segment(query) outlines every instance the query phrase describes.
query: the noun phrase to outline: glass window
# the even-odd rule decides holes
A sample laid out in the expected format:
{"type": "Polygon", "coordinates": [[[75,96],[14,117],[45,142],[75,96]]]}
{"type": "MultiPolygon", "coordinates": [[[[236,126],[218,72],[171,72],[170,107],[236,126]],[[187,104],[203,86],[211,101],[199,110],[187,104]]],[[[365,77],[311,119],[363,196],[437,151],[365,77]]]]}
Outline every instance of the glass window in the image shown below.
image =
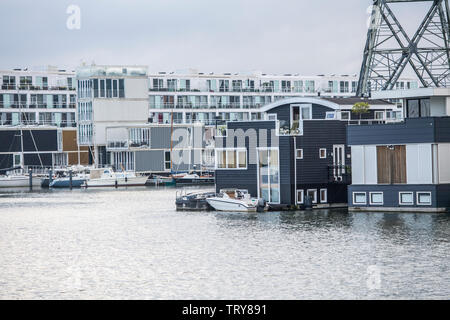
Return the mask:
{"type": "Polygon", "coordinates": [[[372,192],[374,193],[370,193],[370,204],[375,205],[382,205],[384,200],[383,197],[383,193],[381,192],[372,192]]]}
{"type": "Polygon", "coordinates": [[[165,159],[164,157],[165,163],[165,168],[166,170],[170,170],[171,168],[171,155],[170,151],[165,151],[165,159]]]}
{"type": "Polygon", "coordinates": [[[321,148],[319,151],[320,160],[321,159],[325,159],[326,157],[326,150],[325,148],[321,148]]]}
{"type": "Polygon", "coordinates": [[[410,118],[415,118],[419,117],[419,100],[408,100],[407,103],[407,116],[410,118]]]}
{"type": "Polygon", "coordinates": [[[353,204],[366,204],[366,193],[364,192],[357,192],[353,193],[353,204]]]}
{"type": "Polygon", "coordinates": [[[301,107],[301,115],[302,115],[301,119],[304,120],[308,120],[312,119],[311,111],[311,107],[307,106],[303,106],[305,107],[301,107]]]}
{"type": "Polygon", "coordinates": [[[400,192],[399,196],[400,200],[400,204],[403,205],[410,205],[414,204],[413,192],[400,192]]]}
{"type": "Polygon", "coordinates": [[[430,117],[431,115],[430,103],[430,99],[424,99],[420,100],[420,116],[423,117],[430,117]]]}
{"type": "Polygon", "coordinates": [[[247,166],[246,151],[239,151],[238,153],[239,157],[238,155],[239,163],[239,168],[246,168],[247,166]]]}
{"type": "Polygon", "coordinates": [[[432,200],[431,197],[431,192],[417,192],[417,204],[420,205],[431,205],[432,200]]]}
{"type": "Polygon", "coordinates": [[[236,160],[236,152],[234,151],[229,151],[231,150],[227,151],[227,168],[231,168],[233,169],[237,167],[236,160]]]}
{"type": "Polygon", "coordinates": [[[299,159],[303,159],[303,149],[297,149],[296,152],[296,158],[299,159]]]}
{"type": "Polygon", "coordinates": [[[101,80],[100,81],[100,97],[104,98],[105,96],[105,80],[103,79],[101,80]]]}
{"type": "Polygon", "coordinates": [[[303,204],[304,202],[304,190],[297,190],[297,204],[303,204]]]}
{"type": "Polygon", "coordinates": [[[265,150],[258,150],[258,165],[259,187],[259,196],[267,201],[271,203],[280,203],[280,192],[279,175],[278,154],[278,150],[274,149],[267,149],[265,150]]]}
{"type": "Polygon", "coordinates": [[[317,190],[315,189],[309,189],[308,191],[307,189],[307,194],[311,199],[313,204],[316,204],[317,202],[317,190]]]}
{"type": "Polygon", "coordinates": [[[342,111],[341,114],[341,119],[344,120],[350,120],[350,111],[342,111]]]}
{"type": "Polygon", "coordinates": [[[119,98],[123,98],[125,97],[124,84],[124,79],[119,79],[119,98]]]}
{"type": "Polygon", "coordinates": [[[106,79],[106,96],[107,98],[111,98],[112,96],[112,80],[110,79],[106,79]]]}
{"type": "Polygon", "coordinates": [[[327,189],[321,189],[320,192],[320,202],[323,203],[327,203],[327,189]]]}

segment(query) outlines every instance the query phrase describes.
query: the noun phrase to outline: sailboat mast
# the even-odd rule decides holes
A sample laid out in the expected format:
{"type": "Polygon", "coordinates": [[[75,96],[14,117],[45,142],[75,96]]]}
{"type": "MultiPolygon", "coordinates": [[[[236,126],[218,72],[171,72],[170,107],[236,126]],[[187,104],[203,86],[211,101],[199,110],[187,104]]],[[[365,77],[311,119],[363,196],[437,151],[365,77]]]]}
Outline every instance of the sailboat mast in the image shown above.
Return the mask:
{"type": "Polygon", "coordinates": [[[173,112],[173,108],[172,106],[171,117],[171,126],[170,143],[170,169],[172,174],[173,168],[173,158],[172,154],[173,146],[173,120],[174,122],[173,116],[174,118],[173,112]]]}
{"type": "Polygon", "coordinates": [[[19,122],[20,130],[21,148],[21,153],[20,164],[23,171],[24,169],[24,153],[23,134],[22,111],[21,100],[20,102],[19,86],[16,86],[17,98],[17,100],[19,104],[19,122]]]}

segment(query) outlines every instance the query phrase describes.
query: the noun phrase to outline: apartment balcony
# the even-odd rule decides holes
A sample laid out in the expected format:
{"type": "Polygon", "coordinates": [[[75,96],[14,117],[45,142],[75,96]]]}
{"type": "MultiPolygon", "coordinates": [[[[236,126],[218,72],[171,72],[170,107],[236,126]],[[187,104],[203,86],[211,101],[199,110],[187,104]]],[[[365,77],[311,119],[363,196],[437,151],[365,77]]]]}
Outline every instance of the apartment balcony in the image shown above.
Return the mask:
{"type": "Polygon", "coordinates": [[[35,91],[41,91],[39,90],[46,91],[76,91],[75,87],[61,86],[46,86],[48,85],[42,86],[36,86],[29,84],[11,85],[3,84],[1,87],[2,90],[7,90],[30,91],[28,90],[35,91]]]}

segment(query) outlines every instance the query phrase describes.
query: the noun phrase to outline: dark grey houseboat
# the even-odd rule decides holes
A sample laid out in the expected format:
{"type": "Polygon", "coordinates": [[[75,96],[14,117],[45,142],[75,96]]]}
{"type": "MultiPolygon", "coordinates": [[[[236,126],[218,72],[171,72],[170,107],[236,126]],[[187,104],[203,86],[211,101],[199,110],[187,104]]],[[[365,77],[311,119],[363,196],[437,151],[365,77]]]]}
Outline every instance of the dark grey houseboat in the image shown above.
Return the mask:
{"type": "Polygon", "coordinates": [[[395,124],[348,126],[348,139],[352,155],[352,184],[349,188],[348,200],[351,210],[379,211],[446,211],[450,206],[450,88],[425,88],[421,89],[381,92],[376,95],[383,98],[404,99],[405,122],[395,124]]]}
{"type": "MultiPolygon", "coordinates": [[[[262,120],[250,121],[228,122],[221,136],[216,137],[215,161],[216,167],[216,189],[234,188],[247,189],[253,197],[263,198],[274,207],[304,206],[307,195],[313,205],[318,207],[339,206],[347,204],[347,187],[350,182],[348,169],[351,163],[350,150],[347,143],[346,128],[351,121],[362,121],[352,117],[351,109],[354,103],[362,100],[354,98],[342,99],[290,98],[270,104],[262,108],[262,120]]],[[[393,119],[393,112],[397,112],[396,106],[384,101],[370,101],[372,117],[366,117],[363,121],[384,123],[393,119]]]]}

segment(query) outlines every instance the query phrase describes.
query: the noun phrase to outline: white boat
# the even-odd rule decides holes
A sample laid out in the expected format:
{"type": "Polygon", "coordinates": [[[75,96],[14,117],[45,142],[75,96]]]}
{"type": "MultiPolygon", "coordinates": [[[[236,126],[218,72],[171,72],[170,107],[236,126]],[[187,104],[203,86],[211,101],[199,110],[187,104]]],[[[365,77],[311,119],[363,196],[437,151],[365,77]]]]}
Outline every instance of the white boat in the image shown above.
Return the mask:
{"type": "Polygon", "coordinates": [[[220,191],[220,193],[215,197],[207,198],[206,200],[211,207],[218,211],[241,212],[256,212],[259,208],[264,207],[263,201],[260,201],[256,198],[252,198],[248,192],[248,190],[236,189],[225,189],[220,191]]]}
{"type": "Polygon", "coordinates": [[[103,169],[91,169],[90,174],[90,178],[84,182],[82,186],[87,188],[94,187],[114,187],[137,186],[144,186],[148,178],[147,176],[141,176],[137,175],[133,172],[128,171],[122,172],[115,172],[109,168],[103,169]]]}
{"type": "MultiPolygon", "coordinates": [[[[16,188],[29,187],[29,176],[25,175],[8,175],[4,176],[0,176],[0,187],[3,188],[16,188]]],[[[41,183],[40,179],[34,176],[33,177],[32,182],[32,186],[35,187],[39,187],[41,183]]]]}

